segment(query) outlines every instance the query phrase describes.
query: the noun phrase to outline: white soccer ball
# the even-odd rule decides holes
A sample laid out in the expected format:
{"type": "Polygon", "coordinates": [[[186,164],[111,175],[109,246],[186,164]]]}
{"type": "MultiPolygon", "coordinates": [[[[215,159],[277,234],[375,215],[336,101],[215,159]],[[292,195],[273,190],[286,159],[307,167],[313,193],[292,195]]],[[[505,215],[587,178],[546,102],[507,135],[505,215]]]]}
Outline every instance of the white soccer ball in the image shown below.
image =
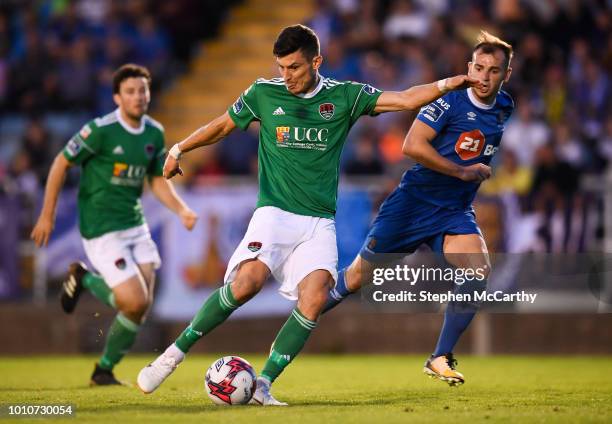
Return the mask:
{"type": "Polygon", "coordinates": [[[222,405],[239,405],[248,403],[254,394],[256,387],[256,374],[249,362],[242,358],[237,356],[225,356],[215,361],[206,372],[205,379],[205,388],[209,397],[215,404],[222,405]]]}

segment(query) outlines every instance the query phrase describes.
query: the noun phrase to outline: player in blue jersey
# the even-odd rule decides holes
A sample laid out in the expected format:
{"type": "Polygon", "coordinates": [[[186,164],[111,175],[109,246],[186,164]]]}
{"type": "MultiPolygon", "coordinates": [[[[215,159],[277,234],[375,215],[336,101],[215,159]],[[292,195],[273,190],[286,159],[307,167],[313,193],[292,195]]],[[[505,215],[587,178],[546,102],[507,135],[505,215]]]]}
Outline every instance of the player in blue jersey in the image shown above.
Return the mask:
{"type": "MultiPolygon", "coordinates": [[[[472,284],[455,285],[455,292],[485,290],[490,263],[486,245],[476,221],[472,203],[481,182],[491,176],[489,163],[498,149],[506,123],[514,108],[514,101],[500,86],[510,78],[513,50],[509,44],[482,30],[468,65],[468,76],[481,80],[481,87],[451,92],[422,108],[407,135],[403,147],[403,153],[415,160],[418,164],[405,173],[399,185],[385,200],[358,256],[348,268],[340,271],[335,288],[330,291],[325,310],[333,308],[345,297],[359,289],[363,280],[380,260],[377,254],[392,253],[412,254],[421,244],[428,244],[434,252],[442,253],[450,265],[480,273],[485,279],[474,279],[472,284]]],[[[456,361],[453,357],[453,348],[475,315],[478,304],[473,302],[450,302],[447,307],[443,326],[435,351],[425,364],[424,372],[453,385],[464,383],[464,376],[455,369],[456,361]]]]}

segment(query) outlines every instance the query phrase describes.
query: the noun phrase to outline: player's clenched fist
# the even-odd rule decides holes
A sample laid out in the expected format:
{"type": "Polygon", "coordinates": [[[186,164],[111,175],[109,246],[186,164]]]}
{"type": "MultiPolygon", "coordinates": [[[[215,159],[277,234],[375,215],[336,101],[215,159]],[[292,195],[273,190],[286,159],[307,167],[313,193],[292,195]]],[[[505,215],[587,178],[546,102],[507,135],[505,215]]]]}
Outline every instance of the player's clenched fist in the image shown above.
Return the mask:
{"type": "Polygon", "coordinates": [[[179,216],[181,220],[182,223],[187,230],[191,231],[195,225],[199,217],[198,216],[194,211],[188,208],[184,208],[179,212],[179,216]]]}
{"type": "Polygon", "coordinates": [[[170,179],[176,175],[176,174],[183,175],[183,172],[179,165],[179,161],[169,154],[166,158],[163,169],[163,175],[166,179],[170,179]]]}
{"type": "Polygon", "coordinates": [[[491,167],[481,163],[477,163],[463,168],[459,176],[460,179],[467,182],[475,182],[479,183],[491,177],[491,167]]]}

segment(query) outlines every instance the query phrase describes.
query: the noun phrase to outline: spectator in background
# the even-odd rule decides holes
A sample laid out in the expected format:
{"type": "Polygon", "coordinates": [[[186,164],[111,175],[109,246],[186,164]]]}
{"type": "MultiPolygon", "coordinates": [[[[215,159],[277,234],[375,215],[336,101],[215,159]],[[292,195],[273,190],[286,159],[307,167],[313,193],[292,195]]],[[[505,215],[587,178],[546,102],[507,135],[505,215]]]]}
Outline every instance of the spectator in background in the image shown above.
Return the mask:
{"type": "Polygon", "coordinates": [[[32,119],[29,123],[22,141],[22,145],[28,156],[28,168],[36,175],[38,182],[41,187],[45,184],[47,173],[52,160],[50,140],[50,135],[39,119],[32,119]]]}
{"type": "Polygon", "coordinates": [[[74,2],[80,18],[81,18],[91,26],[100,26],[104,21],[108,15],[113,2],[106,0],[78,0],[74,2]]]}
{"type": "MultiPolygon", "coordinates": [[[[576,218],[581,219],[581,198],[578,194],[580,173],[568,163],[560,159],[556,154],[554,144],[548,142],[536,151],[534,180],[530,195],[532,205],[534,209],[541,217],[542,226],[539,232],[546,252],[567,252],[570,245],[570,240],[575,233],[572,228],[578,228],[579,224],[574,225],[576,218]]],[[[577,245],[573,241],[572,246],[577,245]]]]}
{"type": "Polygon", "coordinates": [[[140,18],[137,25],[138,29],[138,33],[135,41],[134,52],[136,58],[136,62],[140,63],[150,69],[153,75],[156,75],[156,81],[165,81],[168,75],[169,45],[169,41],[166,35],[157,25],[152,15],[146,15],[140,18]]]}
{"type": "Polygon", "coordinates": [[[609,112],[610,102],[610,85],[609,76],[604,73],[598,63],[592,58],[588,58],[583,64],[584,66],[583,71],[580,75],[580,79],[573,81],[572,100],[574,102],[581,117],[587,117],[592,116],[599,120],[603,119],[609,112]]]}
{"type": "Polygon", "coordinates": [[[587,159],[585,150],[583,146],[571,131],[570,127],[566,122],[561,122],[553,127],[553,140],[555,152],[560,161],[569,164],[573,169],[580,170],[585,168],[587,159]]]}
{"type": "Polygon", "coordinates": [[[18,151],[11,161],[8,174],[11,179],[15,182],[17,190],[29,199],[33,200],[36,196],[40,187],[38,178],[35,172],[32,168],[31,158],[28,152],[24,149],[18,151]]]}
{"type": "Polygon", "coordinates": [[[60,92],[66,109],[80,111],[93,109],[95,102],[94,94],[95,92],[96,75],[92,64],[89,59],[90,51],[90,43],[88,38],[81,37],[72,44],[69,48],[67,58],[59,63],[58,70],[60,92]]]}
{"type": "Polygon", "coordinates": [[[338,39],[340,34],[342,34],[343,26],[338,12],[336,11],[332,0],[317,0],[314,15],[309,19],[308,24],[318,35],[322,49],[326,48],[332,40],[338,39]]]}
{"type": "Polygon", "coordinates": [[[524,88],[529,90],[537,88],[541,81],[542,76],[544,75],[548,60],[547,56],[548,52],[544,49],[541,37],[535,33],[529,33],[521,40],[518,51],[521,53],[517,55],[517,63],[515,64],[516,70],[524,88]]]}
{"type": "Polygon", "coordinates": [[[19,54],[11,70],[9,78],[11,91],[10,95],[11,106],[20,111],[26,113],[42,112],[45,107],[45,103],[49,93],[45,93],[45,81],[48,74],[53,71],[55,64],[51,61],[44,48],[39,31],[35,28],[29,28],[24,35],[24,50],[23,55],[19,54]]]}
{"type": "Polygon", "coordinates": [[[259,125],[250,125],[246,131],[232,132],[223,142],[219,144],[219,158],[218,162],[222,165],[224,172],[234,175],[257,175],[257,158],[259,129],[259,125]]]}
{"type": "Polygon", "coordinates": [[[325,58],[325,59],[320,69],[321,74],[327,77],[335,79],[339,81],[347,81],[345,80],[357,81],[362,80],[361,72],[358,60],[354,55],[346,55],[345,51],[344,43],[341,38],[332,38],[323,53],[325,58]]]}
{"type": "Polygon", "coordinates": [[[528,195],[532,184],[533,174],[530,168],[519,163],[517,153],[512,149],[502,145],[500,165],[494,171],[493,177],[483,182],[479,192],[485,195],[494,195],[513,194],[522,197],[528,195]]]}
{"type": "Polygon", "coordinates": [[[418,9],[412,0],[393,0],[390,8],[390,12],[383,25],[383,33],[386,38],[393,39],[403,37],[408,37],[421,39],[426,36],[429,29],[429,15],[418,9]]]}
{"type": "Polygon", "coordinates": [[[370,49],[378,48],[382,42],[382,33],[380,25],[377,19],[379,17],[378,8],[378,3],[374,0],[363,0],[358,2],[357,6],[352,13],[345,13],[342,18],[346,29],[344,36],[346,43],[346,47],[352,51],[360,52],[362,53],[370,49]]]}
{"type": "Polygon", "coordinates": [[[48,35],[52,34],[53,36],[58,38],[59,42],[66,45],[70,45],[82,37],[87,35],[89,31],[87,23],[80,17],[77,2],[73,1],[69,1],[64,9],[58,14],[53,15],[47,29],[48,35]]]}
{"type": "Polygon", "coordinates": [[[551,64],[546,71],[542,93],[542,97],[544,110],[544,116],[547,122],[554,124],[559,122],[563,119],[566,109],[568,99],[567,86],[564,70],[561,64],[551,64]]]}
{"type": "Polygon", "coordinates": [[[549,138],[549,130],[547,125],[540,119],[535,116],[535,112],[528,98],[523,96],[517,100],[517,112],[512,120],[508,123],[507,128],[504,133],[503,143],[503,147],[513,150],[518,156],[519,164],[523,166],[532,166],[536,150],[545,144],[549,138]]]}
{"type": "Polygon", "coordinates": [[[384,167],[381,161],[376,142],[376,136],[375,131],[367,128],[359,132],[356,139],[353,143],[353,155],[347,162],[343,171],[349,175],[381,175],[384,171],[384,167]]]}
{"type": "Polygon", "coordinates": [[[381,136],[379,144],[379,148],[383,159],[388,168],[400,168],[400,169],[405,168],[408,161],[407,157],[402,152],[402,145],[407,132],[408,125],[412,123],[412,119],[407,119],[407,114],[395,114],[395,119],[389,121],[384,130],[381,136]]]}

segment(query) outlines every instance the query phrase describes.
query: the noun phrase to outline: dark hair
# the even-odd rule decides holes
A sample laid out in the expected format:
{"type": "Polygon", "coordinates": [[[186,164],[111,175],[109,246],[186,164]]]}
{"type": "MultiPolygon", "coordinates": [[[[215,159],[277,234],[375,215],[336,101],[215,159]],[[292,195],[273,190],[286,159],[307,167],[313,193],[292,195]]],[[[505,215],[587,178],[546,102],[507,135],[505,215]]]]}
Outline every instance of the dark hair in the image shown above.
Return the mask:
{"type": "Polygon", "coordinates": [[[147,68],[139,65],[133,64],[124,64],[115,71],[112,78],[113,94],[118,94],[120,90],[120,86],[123,81],[129,78],[135,77],[137,78],[142,77],[146,79],[149,86],[150,86],[152,81],[150,73],[147,68]]]}
{"type": "Polygon", "coordinates": [[[319,40],[314,31],[310,28],[300,24],[285,27],[278,36],[273,49],[273,54],[278,57],[284,57],[301,49],[307,60],[311,60],[320,54],[320,49],[319,40]]]}
{"type": "Polygon", "coordinates": [[[494,54],[498,50],[502,51],[505,56],[505,63],[506,67],[508,67],[513,56],[513,50],[512,46],[508,43],[497,37],[483,30],[481,30],[479,35],[477,39],[477,43],[473,50],[473,54],[474,53],[480,50],[485,54],[494,54]]]}

